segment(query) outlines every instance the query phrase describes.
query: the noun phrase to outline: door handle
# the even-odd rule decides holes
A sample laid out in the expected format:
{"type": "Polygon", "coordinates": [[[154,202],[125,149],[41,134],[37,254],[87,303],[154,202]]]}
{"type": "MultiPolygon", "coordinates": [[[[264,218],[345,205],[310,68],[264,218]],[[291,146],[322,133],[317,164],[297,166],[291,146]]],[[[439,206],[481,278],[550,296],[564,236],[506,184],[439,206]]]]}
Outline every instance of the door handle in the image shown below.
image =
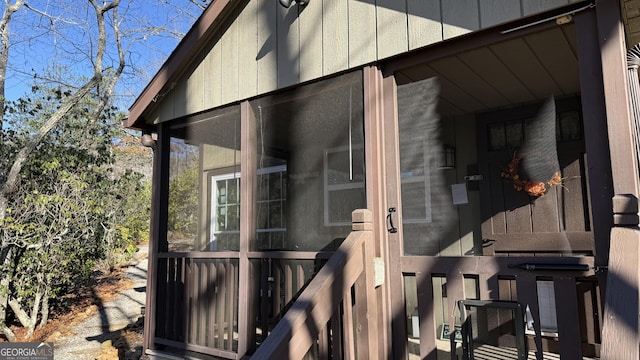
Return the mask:
{"type": "Polygon", "coordinates": [[[389,233],[397,233],[397,228],[394,226],[392,214],[396,212],[396,208],[394,207],[392,207],[388,209],[387,220],[387,229],[389,233]]]}

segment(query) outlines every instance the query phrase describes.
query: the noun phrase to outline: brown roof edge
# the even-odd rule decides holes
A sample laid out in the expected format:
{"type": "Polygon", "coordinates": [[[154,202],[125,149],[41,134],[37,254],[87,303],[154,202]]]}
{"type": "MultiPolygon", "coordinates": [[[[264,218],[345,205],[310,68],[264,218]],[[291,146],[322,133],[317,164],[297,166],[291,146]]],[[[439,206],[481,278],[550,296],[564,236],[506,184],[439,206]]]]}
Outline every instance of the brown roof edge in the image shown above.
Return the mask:
{"type": "Polygon", "coordinates": [[[152,124],[147,124],[142,117],[139,117],[137,122],[135,124],[131,123],[130,118],[126,117],[120,120],[122,126],[131,130],[137,130],[142,132],[146,132],[155,133],[156,131],[156,125],[152,124]]]}
{"type": "Polygon", "coordinates": [[[225,0],[214,0],[204,11],[202,15],[197,19],[193,26],[181,41],[171,54],[167,60],[131,106],[129,109],[129,117],[122,120],[123,126],[130,128],[148,128],[149,126],[144,124],[144,120],[141,116],[142,114],[166,85],[176,77],[178,73],[188,65],[189,61],[201,48],[215,22],[234,5],[238,5],[239,1],[225,0]]]}

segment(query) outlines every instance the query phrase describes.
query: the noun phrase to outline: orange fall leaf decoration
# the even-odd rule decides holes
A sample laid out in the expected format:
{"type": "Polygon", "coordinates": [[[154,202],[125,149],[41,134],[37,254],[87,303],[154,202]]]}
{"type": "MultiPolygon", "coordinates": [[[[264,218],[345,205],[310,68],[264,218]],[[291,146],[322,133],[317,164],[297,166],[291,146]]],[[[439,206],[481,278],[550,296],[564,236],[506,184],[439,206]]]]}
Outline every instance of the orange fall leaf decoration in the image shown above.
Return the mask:
{"type": "Polygon", "coordinates": [[[522,159],[521,155],[514,154],[512,159],[507,166],[501,173],[501,177],[512,181],[514,189],[517,191],[525,191],[529,196],[538,197],[542,196],[546,193],[547,187],[550,187],[561,184],[562,180],[559,172],[555,172],[551,179],[547,182],[522,179],[519,173],[519,164],[522,159]]]}

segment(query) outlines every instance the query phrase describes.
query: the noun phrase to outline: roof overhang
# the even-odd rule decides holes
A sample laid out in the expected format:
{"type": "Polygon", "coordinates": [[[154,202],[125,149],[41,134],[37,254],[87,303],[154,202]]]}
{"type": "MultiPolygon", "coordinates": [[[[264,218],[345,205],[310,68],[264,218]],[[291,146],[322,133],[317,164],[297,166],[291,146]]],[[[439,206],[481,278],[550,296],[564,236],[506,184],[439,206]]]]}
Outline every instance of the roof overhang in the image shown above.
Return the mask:
{"type": "Polygon", "coordinates": [[[154,129],[155,125],[146,123],[143,114],[155,101],[159,95],[176,80],[194,57],[206,44],[218,27],[224,20],[241,1],[228,0],[214,0],[205,10],[171,54],[167,60],[131,106],[129,110],[129,116],[121,121],[124,127],[150,131],[154,129]]]}

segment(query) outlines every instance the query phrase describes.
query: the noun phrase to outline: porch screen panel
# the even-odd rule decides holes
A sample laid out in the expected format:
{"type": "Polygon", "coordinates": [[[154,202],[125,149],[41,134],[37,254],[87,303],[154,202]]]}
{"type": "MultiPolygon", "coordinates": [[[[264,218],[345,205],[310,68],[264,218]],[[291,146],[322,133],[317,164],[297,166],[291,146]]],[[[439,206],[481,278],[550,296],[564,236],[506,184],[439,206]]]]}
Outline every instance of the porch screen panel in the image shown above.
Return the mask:
{"type": "Polygon", "coordinates": [[[240,195],[239,191],[240,169],[240,116],[239,107],[235,106],[195,116],[189,119],[174,123],[170,127],[171,143],[170,147],[168,229],[167,239],[169,251],[239,251],[240,195]]]}
{"type": "Polygon", "coordinates": [[[404,252],[408,255],[441,255],[451,248],[457,248],[459,253],[451,253],[447,255],[460,255],[460,245],[456,246],[458,240],[458,219],[451,193],[450,182],[447,178],[451,173],[453,164],[448,162],[455,160],[455,153],[449,153],[455,144],[444,144],[441,134],[449,124],[441,119],[437,109],[440,86],[436,77],[420,81],[398,86],[398,116],[401,194],[404,252]]]}
{"type": "Polygon", "coordinates": [[[258,178],[256,190],[257,230],[253,250],[284,250],[307,251],[335,250],[350,231],[352,210],[365,207],[363,101],[362,74],[357,72],[299,88],[252,102],[257,132],[256,163],[258,178]]]}

